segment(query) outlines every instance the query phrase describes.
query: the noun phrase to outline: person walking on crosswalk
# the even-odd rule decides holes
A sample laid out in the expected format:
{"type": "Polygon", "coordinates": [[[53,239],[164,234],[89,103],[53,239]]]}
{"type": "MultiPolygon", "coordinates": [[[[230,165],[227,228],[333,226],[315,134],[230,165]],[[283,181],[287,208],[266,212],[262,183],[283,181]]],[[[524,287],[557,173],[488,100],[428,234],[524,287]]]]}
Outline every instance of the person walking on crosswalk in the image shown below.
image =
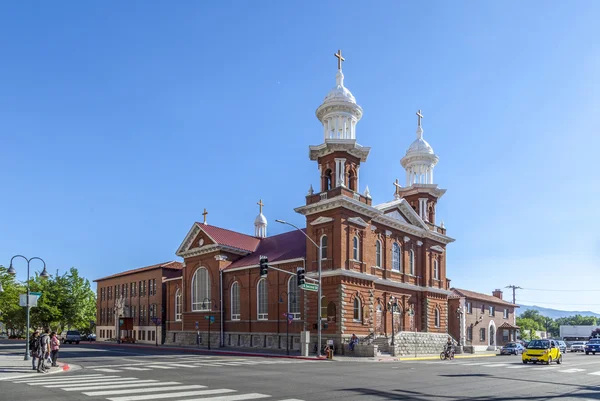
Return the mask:
{"type": "Polygon", "coordinates": [[[39,343],[38,362],[37,373],[46,373],[50,368],[46,366],[46,360],[50,354],[50,330],[48,327],[44,332],[39,338],[39,343]]]}
{"type": "Polygon", "coordinates": [[[30,354],[32,362],[32,369],[35,370],[37,369],[37,362],[39,351],[39,331],[36,330],[30,340],[29,348],[30,350],[30,354]]]}

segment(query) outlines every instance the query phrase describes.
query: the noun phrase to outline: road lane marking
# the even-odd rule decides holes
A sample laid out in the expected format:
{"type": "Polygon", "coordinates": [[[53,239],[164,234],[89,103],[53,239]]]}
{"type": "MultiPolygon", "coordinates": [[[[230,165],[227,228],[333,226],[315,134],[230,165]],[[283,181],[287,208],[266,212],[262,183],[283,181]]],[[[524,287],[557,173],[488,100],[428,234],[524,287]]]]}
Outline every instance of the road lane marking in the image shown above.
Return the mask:
{"type": "Polygon", "coordinates": [[[600,376],[600,371],[595,372],[587,373],[590,375],[596,375],[600,376]]]}
{"type": "Polygon", "coordinates": [[[585,369],[573,368],[569,368],[571,369],[566,369],[558,370],[558,372],[565,373],[576,373],[585,371],[585,369]]]}
{"type": "MultiPolygon", "coordinates": [[[[147,379],[149,380],[138,380],[134,382],[130,382],[123,384],[116,384],[110,385],[111,390],[112,389],[138,387],[161,386],[164,385],[175,385],[182,384],[179,382],[160,382],[157,380],[147,379]]],[[[62,390],[67,391],[84,391],[101,390],[106,389],[106,385],[96,385],[93,384],[89,385],[79,385],[76,387],[65,388],[61,388],[62,390]]]]}
{"type": "Polygon", "coordinates": [[[116,372],[122,372],[122,370],[113,369],[101,368],[95,368],[92,370],[98,371],[111,373],[116,372]]]}
{"type": "Polygon", "coordinates": [[[226,394],[225,393],[237,392],[236,390],[228,389],[215,389],[213,390],[208,390],[188,391],[172,393],[154,394],[150,394],[131,396],[118,397],[108,398],[108,400],[113,401],[134,401],[156,399],[170,398],[187,397],[199,395],[226,394]]]}
{"type": "Polygon", "coordinates": [[[498,364],[487,364],[481,366],[483,367],[505,367],[510,365],[504,363],[500,363],[498,364]]]}
{"type": "Polygon", "coordinates": [[[166,391],[172,391],[191,390],[195,389],[206,388],[206,386],[200,385],[179,385],[177,386],[169,386],[152,388],[132,389],[124,389],[110,390],[90,392],[83,392],[84,395],[91,396],[119,395],[120,394],[136,394],[157,392],[166,391]]]}
{"type": "Polygon", "coordinates": [[[507,366],[508,369],[520,369],[527,368],[527,366],[521,365],[515,365],[513,366],[507,366]]]}
{"type": "Polygon", "coordinates": [[[241,401],[259,399],[265,398],[269,398],[272,396],[258,393],[247,393],[249,394],[244,394],[225,396],[221,396],[213,397],[188,399],[182,400],[177,401],[241,401]]]}
{"type": "Polygon", "coordinates": [[[26,380],[21,379],[13,381],[15,383],[41,382],[47,381],[48,382],[64,381],[68,381],[79,378],[86,378],[93,379],[91,378],[112,377],[118,377],[116,376],[108,376],[101,374],[91,374],[89,375],[81,375],[58,378],[51,379],[47,378],[43,379],[38,376],[35,379],[30,377],[26,380]]]}
{"type": "Polygon", "coordinates": [[[171,366],[153,365],[146,365],[150,368],[157,369],[176,369],[176,368],[171,366]]]}
{"type": "Polygon", "coordinates": [[[122,369],[134,371],[148,371],[152,369],[148,368],[132,367],[131,367],[123,367],[122,369]]]}
{"type": "Polygon", "coordinates": [[[187,368],[193,368],[197,366],[190,364],[189,364],[171,363],[167,363],[168,366],[180,367],[187,368]]]}
{"type": "Polygon", "coordinates": [[[44,384],[43,387],[48,388],[63,388],[76,387],[80,387],[88,383],[96,385],[102,385],[106,386],[114,384],[121,384],[129,382],[133,382],[133,380],[138,380],[134,378],[121,378],[117,379],[102,381],[93,381],[80,383],[58,384],[44,384]]]}
{"type": "MultiPolygon", "coordinates": [[[[77,379],[65,381],[54,381],[32,382],[27,384],[35,386],[39,386],[47,384],[61,384],[66,385],[76,383],[102,382],[119,380],[122,378],[115,376],[111,377],[107,377],[90,379],[77,379]]],[[[132,378],[128,378],[129,381],[132,378]]]]}

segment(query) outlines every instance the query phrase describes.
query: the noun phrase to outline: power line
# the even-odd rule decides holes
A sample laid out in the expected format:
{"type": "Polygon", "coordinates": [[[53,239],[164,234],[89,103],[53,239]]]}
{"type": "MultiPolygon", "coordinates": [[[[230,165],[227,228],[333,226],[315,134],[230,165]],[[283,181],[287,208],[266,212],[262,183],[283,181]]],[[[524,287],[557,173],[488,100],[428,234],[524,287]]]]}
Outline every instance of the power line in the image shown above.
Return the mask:
{"type": "MultiPolygon", "coordinates": [[[[600,289],[586,290],[576,289],[578,290],[560,289],[544,289],[524,288],[518,287],[516,288],[520,288],[524,290],[535,291],[559,292],[600,292],[600,289]]],[[[511,287],[506,287],[509,288],[511,287]]]]}
{"type": "Polygon", "coordinates": [[[534,304],[534,305],[521,305],[524,306],[534,306],[535,304],[545,304],[562,305],[571,306],[569,305],[584,306],[600,306],[600,304],[596,304],[584,303],[585,304],[577,303],[560,303],[552,302],[532,301],[523,300],[520,302],[525,302],[529,303],[534,304]]]}
{"type": "Polygon", "coordinates": [[[516,289],[522,289],[521,287],[513,285],[510,285],[505,288],[511,288],[513,293],[513,302],[511,303],[515,304],[516,302],[516,289]]]}

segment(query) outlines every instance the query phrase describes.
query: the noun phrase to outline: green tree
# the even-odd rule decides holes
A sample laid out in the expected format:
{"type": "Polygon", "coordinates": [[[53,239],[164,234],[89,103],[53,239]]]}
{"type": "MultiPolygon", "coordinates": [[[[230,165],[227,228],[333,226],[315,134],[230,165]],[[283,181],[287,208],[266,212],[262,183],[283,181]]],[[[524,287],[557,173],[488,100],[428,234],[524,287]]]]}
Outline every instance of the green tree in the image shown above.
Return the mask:
{"type": "Polygon", "coordinates": [[[22,335],[25,333],[26,321],[25,309],[19,306],[19,294],[24,294],[26,291],[25,286],[15,280],[13,276],[6,273],[7,269],[0,265],[0,279],[4,291],[0,295],[0,320],[4,323],[7,330],[11,335],[22,335]]]}
{"type": "Polygon", "coordinates": [[[538,322],[531,318],[526,318],[520,317],[515,320],[518,327],[519,325],[521,339],[529,341],[538,338],[535,332],[541,329],[541,325],[538,322]]]}

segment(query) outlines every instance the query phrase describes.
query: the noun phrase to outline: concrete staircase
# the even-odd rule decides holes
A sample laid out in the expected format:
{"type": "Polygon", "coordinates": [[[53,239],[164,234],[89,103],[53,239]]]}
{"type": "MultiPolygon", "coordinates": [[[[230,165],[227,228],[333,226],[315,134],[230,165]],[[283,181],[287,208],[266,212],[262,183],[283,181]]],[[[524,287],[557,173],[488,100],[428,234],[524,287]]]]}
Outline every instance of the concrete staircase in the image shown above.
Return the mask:
{"type": "Polygon", "coordinates": [[[391,352],[390,343],[391,339],[387,337],[383,336],[379,336],[373,340],[373,344],[378,346],[378,351],[379,355],[390,354],[391,352]]]}

